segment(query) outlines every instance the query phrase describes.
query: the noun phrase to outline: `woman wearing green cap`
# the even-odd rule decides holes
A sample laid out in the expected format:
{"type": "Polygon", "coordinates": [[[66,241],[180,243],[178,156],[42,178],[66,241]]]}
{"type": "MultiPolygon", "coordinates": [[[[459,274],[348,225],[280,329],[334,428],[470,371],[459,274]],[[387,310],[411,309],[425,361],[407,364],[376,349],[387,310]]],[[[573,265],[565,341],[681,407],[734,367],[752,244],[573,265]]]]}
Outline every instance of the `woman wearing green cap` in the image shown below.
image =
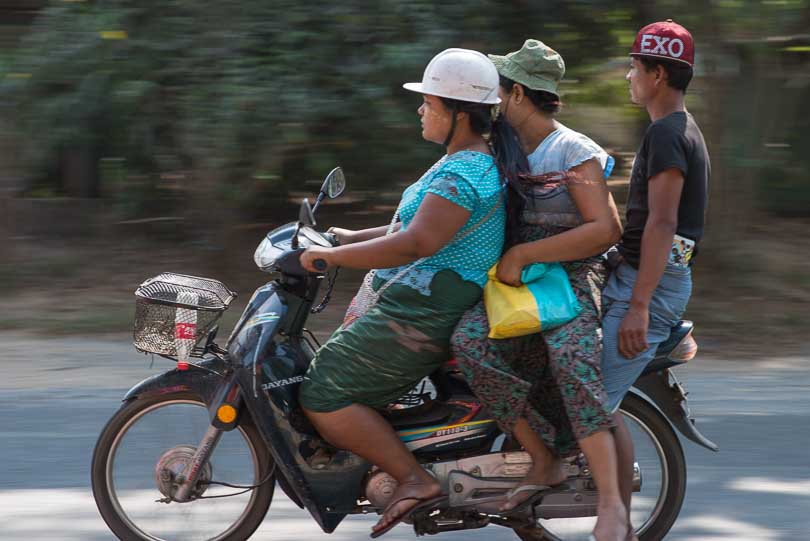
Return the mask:
{"type": "Polygon", "coordinates": [[[528,39],[520,50],[503,56],[490,55],[500,74],[501,113],[515,128],[528,159],[532,176],[523,180],[519,193],[510,194],[506,249],[497,269],[500,281],[519,286],[522,267],[535,262],[562,262],[582,308],[582,313],[568,324],[532,335],[504,340],[487,339],[488,325],[483,301],[464,315],[453,336],[453,350],[476,395],[486,403],[504,430],[515,437],[534,460],[534,466],[521,485],[510,493],[498,507],[502,511],[516,507],[545,487],[565,481],[562,458],[578,454],[580,449],[585,453],[600,493],[597,525],[593,534],[598,541],[623,541],[629,532],[626,515],[618,489],[611,414],[605,407],[605,395],[599,370],[601,353],[601,292],[607,275],[601,254],[619,239],[622,226],[605,182],[614,162],[594,141],[554,120],[561,105],[557,87],[565,71],[561,55],[538,40],[528,39]]]}

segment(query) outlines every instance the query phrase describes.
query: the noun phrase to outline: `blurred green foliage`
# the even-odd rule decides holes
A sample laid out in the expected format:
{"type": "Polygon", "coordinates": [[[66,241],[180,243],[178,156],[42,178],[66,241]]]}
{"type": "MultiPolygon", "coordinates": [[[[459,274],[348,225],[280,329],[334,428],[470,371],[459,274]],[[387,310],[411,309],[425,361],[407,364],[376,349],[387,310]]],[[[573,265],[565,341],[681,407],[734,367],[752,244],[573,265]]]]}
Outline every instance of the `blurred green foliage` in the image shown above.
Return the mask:
{"type": "MultiPolygon", "coordinates": [[[[414,177],[441,149],[421,143],[415,111],[420,98],[402,90],[401,82],[420,79],[425,63],[442,48],[458,46],[499,53],[517,49],[526,37],[538,37],[561,51],[569,68],[567,78],[578,82],[563,87],[572,106],[591,104],[644,127],[644,114],[628,107],[626,85],[621,77],[636,30],[648,22],[672,16],[694,31],[706,90],[695,97],[707,123],[712,114],[741,129],[728,134],[716,128],[717,140],[709,142],[715,160],[725,160],[728,173],[756,176],[751,181],[771,210],[810,209],[807,79],[789,71],[792,65],[808,71],[808,38],[774,42],[772,38],[806,32],[810,25],[808,0],[743,0],[631,2],[585,1],[436,2],[421,0],[348,0],[337,5],[309,4],[285,0],[269,2],[222,1],[207,3],[172,0],[119,0],[106,2],[52,2],[43,10],[15,52],[0,56],[0,92],[31,179],[27,193],[48,195],[67,191],[59,182],[65,168],[90,163],[101,193],[112,200],[125,218],[172,209],[182,193],[199,192],[241,211],[261,212],[275,194],[301,188],[301,179],[318,178],[339,162],[349,172],[351,182],[373,186],[414,177]],[[783,85],[792,85],[792,110],[780,99],[783,85]],[[763,149],[765,131],[785,147],[763,149]],[[783,76],[769,72],[775,58],[787,69],[783,76]]],[[[634,147],[636,139],[607,136],[605,145],[634,147]]]]}

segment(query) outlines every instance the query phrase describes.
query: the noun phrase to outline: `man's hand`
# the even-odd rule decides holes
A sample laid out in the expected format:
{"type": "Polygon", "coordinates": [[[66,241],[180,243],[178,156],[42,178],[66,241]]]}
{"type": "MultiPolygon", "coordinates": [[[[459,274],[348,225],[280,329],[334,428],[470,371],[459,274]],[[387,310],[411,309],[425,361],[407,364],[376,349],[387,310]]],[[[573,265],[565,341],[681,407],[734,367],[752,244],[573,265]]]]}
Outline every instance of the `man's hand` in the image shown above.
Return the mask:
{"type": "Polygon", "coordinates": [[[523,259],[522,254],[518,249],[520,245],[511,248],[505,253],[498,263],[497,272],[497,279],[501,282],[516,287],[522,285],[521,276],[522,270],[526,263],[523,259]]]}
{"type": "Polygon", "coordinates": [[[620,326],[618,333],[619,342],[618,347],[620,353],[627,359],[632,359],[649,348],[647,340],[647,334],[649,322],[649,311],[647,307],[631,304],[620,326]]]}

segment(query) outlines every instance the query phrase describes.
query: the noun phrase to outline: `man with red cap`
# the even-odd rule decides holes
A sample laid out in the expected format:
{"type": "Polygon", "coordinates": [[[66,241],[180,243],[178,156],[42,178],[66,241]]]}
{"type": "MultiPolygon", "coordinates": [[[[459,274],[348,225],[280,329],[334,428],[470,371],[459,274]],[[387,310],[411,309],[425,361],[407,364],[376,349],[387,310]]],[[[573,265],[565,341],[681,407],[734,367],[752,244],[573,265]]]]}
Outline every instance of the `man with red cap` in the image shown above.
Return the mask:
{"type": "MultiPolygon", "coordinates": [[[[703,233],[710,169],[709,157],[701,131],[684,104],[686,89],[693,75],[694,43],[689,32],[677,23],[669,20],[648,25],[639,31],[631,52],[631,67],[626,77],[629,82],[631,100],[646,109],[651,121],[638,150],[632,169],[626,216],[626,226],[619,244],[610,253],[613,270],[603,293],[603,338],[602,371],[610,410],[616,412],[626,393],[654,356],[658,345],[667,339],[671,329],[680,319],[690,298],[692,285],[690,266],[703,233]]],[[[615,414],[620,487],[629,512],[633,470],[633,443],[620,414],[615,414]]]]}

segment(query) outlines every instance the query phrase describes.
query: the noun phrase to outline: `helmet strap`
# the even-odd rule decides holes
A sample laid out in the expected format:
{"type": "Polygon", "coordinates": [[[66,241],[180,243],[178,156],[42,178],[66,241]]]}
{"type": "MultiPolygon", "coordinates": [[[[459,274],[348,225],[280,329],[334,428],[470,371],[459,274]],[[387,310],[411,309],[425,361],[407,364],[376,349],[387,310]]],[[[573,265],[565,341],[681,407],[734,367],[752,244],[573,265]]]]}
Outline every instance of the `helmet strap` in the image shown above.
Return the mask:
{"type": "Polygon", "coordinates": [[[451,113],[452,118],[451,121],[451,126],[449,131],[443,143],[443,145],[446,149],[453,138],[456,126],[457,118],[456,118],[459,111],[459,104],[454,101],[453,106],[451,113]]]}

